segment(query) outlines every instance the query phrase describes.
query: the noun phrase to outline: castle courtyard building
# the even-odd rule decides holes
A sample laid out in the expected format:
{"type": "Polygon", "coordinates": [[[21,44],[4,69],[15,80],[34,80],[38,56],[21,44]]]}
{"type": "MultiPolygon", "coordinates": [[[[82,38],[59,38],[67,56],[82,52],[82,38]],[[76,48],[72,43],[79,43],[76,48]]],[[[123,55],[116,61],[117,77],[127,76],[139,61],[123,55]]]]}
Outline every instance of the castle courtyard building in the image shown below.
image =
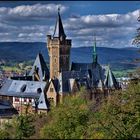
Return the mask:
{"type": "Polygon", "coordinates": [[[22,107],[29,105],[31,111],[40,112],[46,112],[50,109],[52,104],[55,106],[63,101],[63,98],[68,95],[75,93],[80,90],[83,86],[93,94],[93,98],[95,94],[101,95],[99,94],[108,94],[111,90],[120,89],[119,85],[112,71],[111,70],[110,66],[103,66],[99,64],[98,60],[98,56],[96,50],[96,39],[95,37],[92,55],[93,57],[92,62],[85,63],[81,63],[73,62],[70,65],[70,58],[71,52],[70,54],[72,44],[72,40],[68,39],[65,33],[62,22],[59,10],[58,11],[57,19],[56,23],[54,33],[53,35],[47,35],[47,46],[48,52],[50,59],[50,68],[48,68],[43,57],[41,53],[38,54],[36,58],[30,73],[23,76],[16,77],[12,77],[6,80],[5,83],[0,90],[0,96],[2,99],[9,98],[13,105],[20,113],[24,110],[27,111],[27,108],[22,107]]]}

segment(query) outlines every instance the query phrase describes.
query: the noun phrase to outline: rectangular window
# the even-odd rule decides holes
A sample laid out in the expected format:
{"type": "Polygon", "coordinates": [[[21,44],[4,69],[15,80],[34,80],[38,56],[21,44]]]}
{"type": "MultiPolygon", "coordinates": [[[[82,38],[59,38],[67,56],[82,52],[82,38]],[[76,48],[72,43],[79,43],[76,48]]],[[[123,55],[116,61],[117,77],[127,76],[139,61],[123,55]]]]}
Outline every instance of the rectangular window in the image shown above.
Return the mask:
{"type": "Polygon", "coordinates": [[[28,99],[24,98],[24,102],[28,101],[26,100],[28,99]]]}
{"type": "Polygon", "coordinates": [[[15,102],[19,102],[19,98],[15,97],[15,102]]]}
{"type": "Polygon", "coordinates": [[[30,104],[32,101],[32,99],[29,99],[30,104]]]}
{"type": "Polygon", "coordinates": [[[50,88],[50,92],[53,92],[53,88],[50,88]]]}

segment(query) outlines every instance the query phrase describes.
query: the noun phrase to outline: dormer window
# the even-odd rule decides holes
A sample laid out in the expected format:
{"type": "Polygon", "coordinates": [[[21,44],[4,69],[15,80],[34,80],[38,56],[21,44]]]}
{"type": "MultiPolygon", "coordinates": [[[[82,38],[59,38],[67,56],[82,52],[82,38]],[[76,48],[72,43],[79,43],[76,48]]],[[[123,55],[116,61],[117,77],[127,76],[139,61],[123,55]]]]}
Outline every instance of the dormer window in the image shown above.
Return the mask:
{"type": "Polygon", "coordinates": [[[21,88],[21,92],[25,92],[27,85],[23,85],[21,88]]]}
{"type": "Polygon", "coordinates": [[[37,92],[39,95],[42,91],[42,89],[40,88],[39,89],[38,87],[37,92]]]}

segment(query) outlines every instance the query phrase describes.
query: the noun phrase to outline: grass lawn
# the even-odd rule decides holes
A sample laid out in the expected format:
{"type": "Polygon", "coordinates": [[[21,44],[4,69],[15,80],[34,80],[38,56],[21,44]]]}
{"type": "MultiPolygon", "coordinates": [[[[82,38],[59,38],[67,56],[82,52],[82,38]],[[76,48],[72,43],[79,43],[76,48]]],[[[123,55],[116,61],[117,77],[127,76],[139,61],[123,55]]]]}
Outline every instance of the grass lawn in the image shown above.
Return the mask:
{"type": "Polygon", "coordinates": [[[22,70],[14,66],[13,67],[9,66],[1,66],[2,70],[7,71],[13,71],[18,72],[22,72],[22,70]]]}
{"type": "Polygon", "coordinates": [[[123,70],[113,71],[113,75],[114,74],[116,78],[123,77],[128,77],[129,73],[131,73],[135,71],[135,69],[130,69],[126,70],[123,70]]]}

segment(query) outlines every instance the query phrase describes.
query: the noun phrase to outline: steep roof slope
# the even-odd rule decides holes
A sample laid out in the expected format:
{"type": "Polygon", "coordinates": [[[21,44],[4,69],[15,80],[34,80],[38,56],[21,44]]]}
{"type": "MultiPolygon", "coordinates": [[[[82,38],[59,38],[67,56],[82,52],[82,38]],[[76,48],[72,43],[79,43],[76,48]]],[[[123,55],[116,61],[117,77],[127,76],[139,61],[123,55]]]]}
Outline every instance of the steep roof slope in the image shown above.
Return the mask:
{"type": "Polygon", "coordinates": [[[33,76],[36,68],[38,69],[38,73],[39,75],[40,81],[44,81],[45,79],[45,81],[49,79],[49,69],[48,69],[44,59],[41,53],[39,53],[36,58],[32,68],[29,74],[31,76],[33,76]]]}

